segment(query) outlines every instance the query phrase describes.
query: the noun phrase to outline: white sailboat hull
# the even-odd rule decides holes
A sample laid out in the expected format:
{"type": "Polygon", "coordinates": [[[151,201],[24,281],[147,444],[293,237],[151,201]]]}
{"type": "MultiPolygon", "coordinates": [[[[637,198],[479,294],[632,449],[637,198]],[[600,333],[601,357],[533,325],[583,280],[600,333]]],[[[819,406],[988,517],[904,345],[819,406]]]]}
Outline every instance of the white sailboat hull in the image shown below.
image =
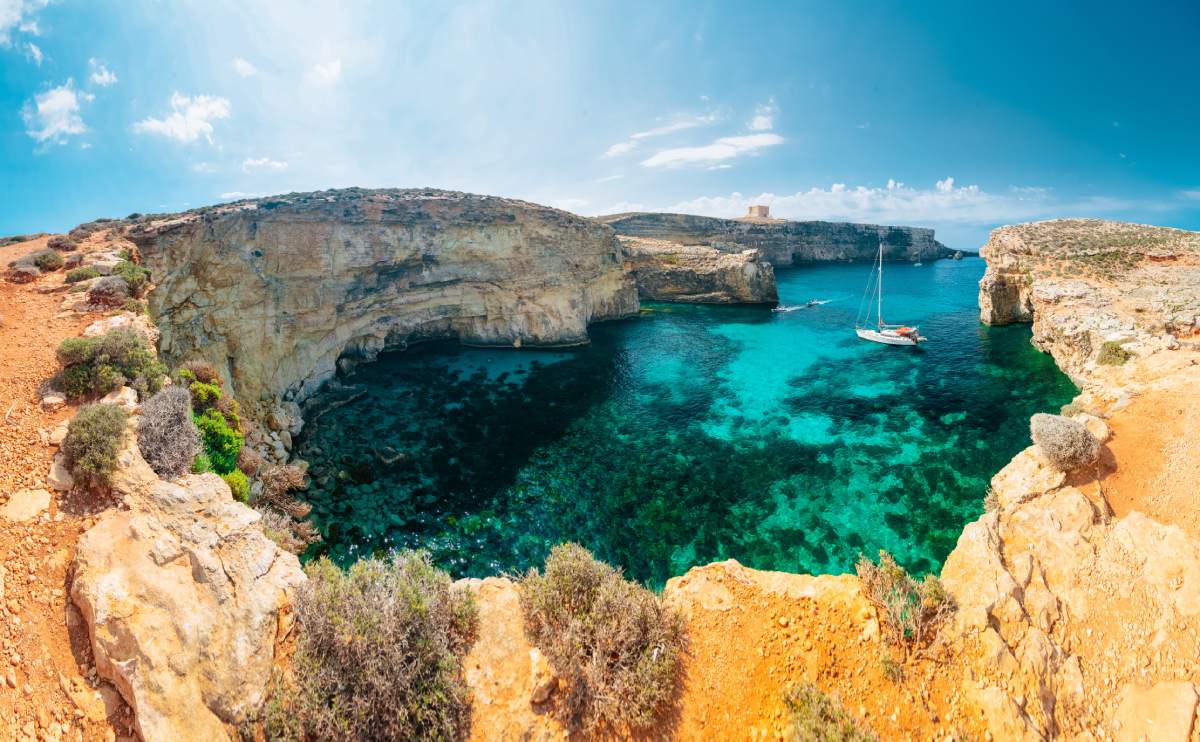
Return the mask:
{"type": "Polygon", "coordinates": [[[862,339],[883,344],[903,346],[914,346],[926,339],[919,336],[913,337],[902,335],[891,330],[875,330],[864,328],[856,328],[856,334],[862,339]]]}

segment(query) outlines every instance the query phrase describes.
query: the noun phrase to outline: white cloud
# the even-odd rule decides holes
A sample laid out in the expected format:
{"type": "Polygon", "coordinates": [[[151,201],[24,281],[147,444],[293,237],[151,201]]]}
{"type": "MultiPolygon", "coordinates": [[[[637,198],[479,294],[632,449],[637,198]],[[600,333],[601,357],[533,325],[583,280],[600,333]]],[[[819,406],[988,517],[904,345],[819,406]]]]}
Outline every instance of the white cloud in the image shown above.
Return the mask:
{"type": "Polygon", "coordinates": [[[558,209],[569,211],[575,211],[587,205],[588,201],[578,198],[564,198],[550,201],[548,205],[558,209]]]}
{"type": "Polygon", "coordinates": [[[27,42],[27,54],[32,58],[39,67],[44,59],[44,55],[39,46],[31,42],[27,42]]]}
{"type": "Polygon", "coordinates": [[[1056,199],[1049,189],[1034,187],[1014,187],[999,193],[987,192],[976,185],[956,186],[952,177],[935,182],[932,189],[913,188],[891,179],[885,187],[849,187],[844,184],[834,184],[828,189],[814,188],[789,195],[763,194],[749,197],[736,192],[727,196],[703,197],[665,207],[663,211],[689,213],[729,218],[744,216],[750,204],[769,204],[773,215],[789,219],[838,220],[898,224],[954,223],[979,225],[1012,222],[1068,214],[1094,215],[1128,208],[1131,204],[1117,199],[1096,197],[1067,202],[1056,199]]]}
{"type": "Polygon", "coordinates": [[[240,76],[244,78],[256,75],[258,72],[257,68],[251,63],[243,58],[237,57],[231,63],[235,72],[240,76]]]}
{"type": "Polygon", "coordinates": [[[1184,190],[1179,193],[1180,197],[1186,200],[1191,200],[1200,201],[1200,189],[1193,190],[1184,190]]]}
{"type": "Polygon", "coordinates": [[[95,84],[100,86],[105,87],[115,84],[118,80],[116,74],[112,72],[101,62],[92,57],[89,61],[89,65],[92,71],[90,77],[90,81],[95,84]]]}
{"type": "Polygon", "coordinates": [[[613,144],[608,148],[604,154],[604,157],[609,158],[625,154],[635,149],[637,145],[636,142],[630,141],[626,141],[613,144]]]}
{"type": "Polygon", "coordinates": [[[631,134],[628,140],[611,145],[605,153],[603,157],[613,157],[625,154],[635,149],[641,140],[662,136],[676,132],[711,124],[719,120],[718,114],[714,113],[704,114],[677,118],[672,122],[667,124],[631,134]]]}
{"type": "Polygon", "coordinates": [[[774,119],[777,114],[777,110],[773,97],[766,104],[762,104],[756,107],[755,115],[748,124],[748,128],[753,131],[771,131],[774,127],[774,119]]]}
{"type": "Polygon", "coordinates": [[[618,202],[596,213],[600,215],[642,211],[646,210],[645,204],[634,202],[618,202]]]}
{"type": "Polygon", "coordinates": [[[737,136],[722,137],[707,145],[691,147],[682,147],[663,150],[640,162],[645,167],[676,167],[691,164],[710,164],[746,155],[752,155],[765,148],[778,145],[786,141],[781,137],[771,132],[737,136]]]}
{"type": "Polygon", "coordinates": [[[243,160],[242,167],[243,172],[248,173],[254,173],[265,172],[276,173],[286,171],[288,167],[288,162],[275,160],[265,157],[261,158],[247,158],[243,160]]]}
{"type": "Polygon", "coordinates": [[[608,176],[602,177],[595,180],[596,183],[602,183],[615,181],[624,178],[624,174],[616,174],[608,176]]]}
{"type": "Polygon", "coordinates": [[[308,78],[311,83],[318,85],[332,85],[340,80],[342,69],[341,59],[334,59],[328,62],[314,64],[310,70],[308,78]]]}
{"type": "Polygon", "coordinates": [[[134,124],[134,131],[140,133],[156,133],[184,143],[190,143],[203,136],[211,145],[214,128],[211,121],[227,118],[230,114],[230,105],[227,99],[208,95],[188,96],[176,92],[172,94],[170,101],[172,112],[163,118],[149,117],[134,124]]]}
{"type": "Polygon", "coordinates": [[[80,114],[80,101],[89,101],[92,97],[76,91],[72,80],[68,79],[66,83],[36,95],[32,101],[26,103],[22,111],[26,126],[26,133],[40,143],[62,143],[70,136],[84,133],[87,129],[80,114]]]}
{"type": "Polygon", "coordinates": [[[49,4],[49,0],[0,0],[0,46],[9,47],[12,43],[14,30],[36,36],[39,32],[36,21],[31,16],[49,4]]]}
{"type": "Polygon", "coordinates": [[[218,198],[222,200],[239,200],[251,198],[257,198],[264,194],[258,193],[235,191],[220,193],[218,198]]]}

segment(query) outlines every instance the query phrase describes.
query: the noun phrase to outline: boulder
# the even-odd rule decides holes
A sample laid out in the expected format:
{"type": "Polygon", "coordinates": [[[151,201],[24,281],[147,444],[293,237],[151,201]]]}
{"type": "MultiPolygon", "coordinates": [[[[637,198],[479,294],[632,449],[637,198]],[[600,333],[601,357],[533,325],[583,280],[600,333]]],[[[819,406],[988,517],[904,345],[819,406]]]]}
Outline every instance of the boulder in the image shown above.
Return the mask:
{"type": "Polygon", "coordinates": [[[56,411],[62,408],[66,402],[65,397],[57,393],[52,393],[44,396],[41,401],[41,405],[44,411],[51,412],[56,411]]]}
{"type": "Polygon", "coordinates": [[[70,471],[66,465],[65,458],[62,453],[57,453],[54,458],[49,472],[46,478],[47,484],[53,489],[64,492],[70,491],[73,487],[74,483],[73,477],[70,471]]]}
{"type": "Polygon", "coordinates": [[[82,333],[84,337],[97,337],[102,336],[115,329],[122,328],[131,328],[139,332],[147,341],[151,347],[156,347],[160,336],[159,330],[147,316],[142,313],[126,312],[92,322],[82,333]]]}
{"type": "Polygon", "coordinates": [[[187,475],[173,482],[160,481],[132,445],[120,454],[120,468],[114,476],[114,491],[124,496],[124,509],[107,511],[78,541],[71,595],[87,625],[98,674],[115,685],[135,712],[137,732],[146,740],[228,740],[228,726],[245,721],[263,702],[275,655],[276,642],[291,629],[290,606],[294,589],[306,579],[295,556],[281,550],[261,532],[259,512],[234,501],[227,485],[215,474],[187,475]]]}
{"type": "Polygon", "coordinates": [[[123,386],[107,394],[99,400],[100,403],[113,404],[122,407],[132,414],[138,410],[138,394],[135,390],[127,386],[123,386]]]}
{"type": "Polygon", "coordinates": [[[44,489],[26,489],[14,493],[0,509],[0,519],[6,519],[10,521],[21,522],[32,520],[49,507],[51,493],[44,489]]]}
{"type": "Polygon", "coordinates": [[[129,287],[125,279],[119,276],[106,276],[91,283],[87,291],[88,301],[93,305],[99,306],[120,307],[129,297],[129,287]]]}
{"type": "Polygon", "coordinates": [[[1149,688],[1126,687],[1122,701],[1115,714],[1116,728],[1115,738],[1120,742],[1139,742],[1144,739],[1156,742],[1187,742],[1191,737],[1198,698],[1195,686],[1189,682],[1161,682],[1149,688]]]}

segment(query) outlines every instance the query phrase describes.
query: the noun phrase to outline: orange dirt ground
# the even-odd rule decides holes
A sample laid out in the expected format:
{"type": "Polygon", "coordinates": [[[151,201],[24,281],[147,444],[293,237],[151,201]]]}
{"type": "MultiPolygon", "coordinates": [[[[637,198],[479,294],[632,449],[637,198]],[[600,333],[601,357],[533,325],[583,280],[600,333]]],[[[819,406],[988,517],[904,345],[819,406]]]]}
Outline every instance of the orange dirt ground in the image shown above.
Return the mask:
{"type": "MultiPolygon", "coordinates": [[[[111,740],[132,736],[130,712],[113,687],[96,679],[86,632],[74,607],[69,605],[69,569],[79,535],[88,527],[90,518],[59,512],[60,497],[55,493],[47,515],[22,524],[0,519],[0,569],[3,599],[0,608],[0,740],[111,740]]],[[[54,451],[41,437],[74,413],[71,405],[52,413],[41,410],[39,389],[58,369],[54,351],[60,340],[76,336],[99,315],[60,316],[64,275],[60,270],[26,286],[0,281],[0,501],[6,501],[13,492],[28,488],[44,488],[54,451]]],[[[0,249],[2,264],[46,246],[44,238],[0,249]]]]}

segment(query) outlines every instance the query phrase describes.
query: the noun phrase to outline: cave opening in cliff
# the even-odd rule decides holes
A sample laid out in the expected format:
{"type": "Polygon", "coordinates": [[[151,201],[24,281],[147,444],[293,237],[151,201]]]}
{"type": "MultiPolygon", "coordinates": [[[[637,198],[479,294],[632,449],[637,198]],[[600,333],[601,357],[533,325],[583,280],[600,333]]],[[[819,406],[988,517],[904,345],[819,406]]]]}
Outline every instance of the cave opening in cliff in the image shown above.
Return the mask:
{"type": "Polygon", "coordinates": [[[648,304],[637,319],[592,325],[590,346],[560,351],[484,350],[442,340],[383,355],[340,381],[363,394],[308,421],[296,453],[310,464],[313,517],[326,539],[316,550],[344,561],[392,547],[425,548],[456,576],[485,576],[539,564],[552,544],[575,540],[642,581],[657,584],[698,564],[732,557],[757,568],[816,573],[849,571],[858,554],[887,549],[912,571],[936,570],[966,524],[980,514],[989,478],[1028,443],[1028,415],[1069,402],[1076,390],[1050,359],[1031,346],[1028,326],[987,328],[977,323],[976,290],[984,262],[970,259],[896,268],[894,308],[920,320],[939,340],[920,353],[858,343],[844,328],[851,326],[863,275],[858,265],[827,265],[778,270],[780,300],[795,305],[817,296],[830,302],[798,312],[774,313],[763,307],[648,304]]]}

